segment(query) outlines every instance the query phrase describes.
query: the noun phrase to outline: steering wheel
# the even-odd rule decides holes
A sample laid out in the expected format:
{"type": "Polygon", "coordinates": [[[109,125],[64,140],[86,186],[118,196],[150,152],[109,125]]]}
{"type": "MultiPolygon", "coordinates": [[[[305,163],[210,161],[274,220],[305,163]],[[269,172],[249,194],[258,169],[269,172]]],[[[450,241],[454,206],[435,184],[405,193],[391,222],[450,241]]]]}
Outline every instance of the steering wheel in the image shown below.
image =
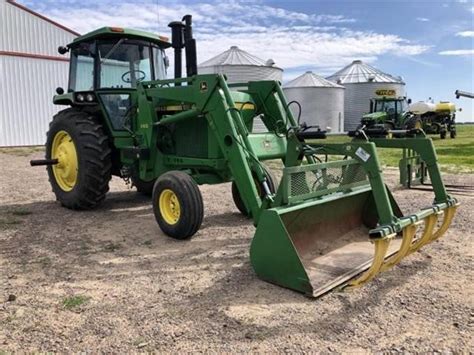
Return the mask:
{"type": "Polygon", "coordinates": [[[121,76],[122,81],[123,81],[126,83],[130,83],[131,81],[131,77],[125,78],[126,76],[131,74],[133,72],[138,73],[142,76],[136,78],[136,81],[139,82],[143,81],[146,77],[146,73],[144,71],[140,70],[130,70],[126,72],[121,76]]]}

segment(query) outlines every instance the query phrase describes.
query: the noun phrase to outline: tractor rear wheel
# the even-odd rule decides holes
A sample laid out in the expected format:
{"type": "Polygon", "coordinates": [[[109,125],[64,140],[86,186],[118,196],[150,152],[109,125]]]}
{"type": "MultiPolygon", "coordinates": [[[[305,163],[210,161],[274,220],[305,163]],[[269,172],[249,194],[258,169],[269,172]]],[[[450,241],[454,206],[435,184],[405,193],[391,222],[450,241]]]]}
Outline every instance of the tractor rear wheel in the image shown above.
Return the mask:
{"type": "Polygon", "coordinates": [[[154,179],[150,181],[144,181],[137,177],[132,177],[132,185],[136,187],[138,192],[144,195],[148,196],[152,196],[154,186],[156,179],[154,179]]]}
{"type": "Polygon", "coordinates": [[[86,210],[94,208],[104,200],[109,188],[109,182],[111,178],[111,150],[109,146],[109,140],[101,124],[97,122],[96,117],[74,108],[68,108],[55,115],[47,133],[46,152],[46,159],[58,159],[58,164],[47,167],[50,182],[56,198],[66,208],[86,210]]]}
{"type": "MultiPolygon", "coordinates": [[[[247,217],[251,217],[251,213],[245,206],[235,182],[232,182],[232,196],[235,204],[237,208],[241,213],[243,215],[247,217]]],[[[275,188],[274,179],[272,173],[266,168],[264,168],[266,175],[269,188],[272,193],[275,193],[276,189],[275,188]]],[[[254,175],[254,180],[256,184],[257,191],[260,197],[264,199],[265,193],[263,187],[258,184],[256,179],[254,175]]]]}
{"type": "Polygon", "coordinates": [[[169,236],[176,239],[187,239],[194,235],[199,229],[202,223],[204,211],[202,196],[196,182],[188,174],[178,171],[171,171],[164,174],[157,179],[154,186],[152,199],[155,218],[162,231],[169,236]]]}

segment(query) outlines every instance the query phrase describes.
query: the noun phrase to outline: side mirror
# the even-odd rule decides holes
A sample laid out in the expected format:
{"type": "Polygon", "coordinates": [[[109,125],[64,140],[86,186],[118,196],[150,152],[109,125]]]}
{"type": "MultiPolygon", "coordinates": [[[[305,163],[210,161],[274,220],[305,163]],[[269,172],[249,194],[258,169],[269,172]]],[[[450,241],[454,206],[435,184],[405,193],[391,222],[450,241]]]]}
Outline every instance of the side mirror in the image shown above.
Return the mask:
{"type": "Polygon", "coordinates": [[[59,46],[58,49],[58,53],[62,55],[66,54],[69,50],[68,48],[63,46],[59,46]]]}
{"type": "Polygon", "coordinates": [[[64,89],[62,87],[58,87],[56,88],[56,92],[59,96],[60,95],[64,94],[64,89]]]}
{"type": "Polygon", "coordinates": [[[407,101],[408,104],[411,104],[412,103],[412,99],[410,97],[407,101]]]}
{"type": "Polygon", "coordinates": [[[169,57],[167,56],[166,55],[163,59],[165,67],[166,68],[168,68],[170,64],[169,57]]]}

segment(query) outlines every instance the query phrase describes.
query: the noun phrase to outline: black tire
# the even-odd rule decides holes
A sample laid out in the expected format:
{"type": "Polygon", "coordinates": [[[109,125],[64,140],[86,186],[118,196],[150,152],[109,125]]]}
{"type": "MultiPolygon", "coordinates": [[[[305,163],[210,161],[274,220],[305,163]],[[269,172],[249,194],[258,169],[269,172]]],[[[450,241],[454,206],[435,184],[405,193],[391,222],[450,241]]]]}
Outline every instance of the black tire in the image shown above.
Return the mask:
{"type": "Polygon", "coordinates": [[[445,131],[444,129],[440,131],[440,137],[441,139],[445,139],[447,134],[446,129],[445,131]]]}
{"type": "Polygon", "coordinates": [[[67,191],[60,186],[55,176],[52,165],[47,167],[50,182],[56,198],[63,206],[71,209],[86,210],[94,208],[104,200],[109,188],[109,182],[111,178],[111,150],[109,144],[109,139],[102,126],[95,117],[90,114],[74,108],[70,108],[57,113],[50,124],[46,144],[46,159],[52,159],[52,148],[53,142],[58,132],[64,131],[70,136],[75,147],[77,159],[77,179],[71,190],[67,191]]]}
{"type": "Polygon", "coordinates": [[[132,177],[132,185],[136,187],[138,192],[141,194],[148,196],[152,196],[153,192],[153,190],[156,179],[154,179],[150,181],[144,181],[137,177],[132,177]]]}
{"type": "MultiPolygon", "coordinates": [[[[236,185],[235,182],[232,182],[232,188],[231,186],[232,195],[234,203],[241,214],[247,217],[251,217],[251,212],[247,210],[236,185]]],[[[276,190],[274,180],[272,173],[266,168],[264,168],[266,175],[270,191],[274,194],[276,190]]],[[[257,184],[257,189],[261,198],[264,198],[265,194],[263,187],[257,184]]],[[[255,176],[254,179],[256,181],[255,176]]]]}
{"type": "Polygon", "coordinates": [[[204,212],[202,196],[196,182],[188,174],[178,171],[171,171],[162,175],[156,180],[153,191],[153,209],[155,218],[161,229],[164,233],[173,238],[183,240],[191,237],[198,231],[202,223],[204,212]],[[180,209],[179,217],[175,223],[171,223],[167,222],[160,208],[160,198],[165,190],[171,190],[175,195],[179,203],[180,209]]]}
{"type": "Polygon", "coordinates": [[[406,125],[406,128],[409,129],[413,129],[417,128],[419,129],[423,129],[423,124],[422,119],[418,117],[414,117],[414,118],[409,119],[406,125]]]}
{"type": "Polygon", "coordinates": [[[456,134],[457,136],[456,131],[457,130],[451,130],[450,133],[450,138],[452,138],[452,139],[456,138],[456,134]]]}

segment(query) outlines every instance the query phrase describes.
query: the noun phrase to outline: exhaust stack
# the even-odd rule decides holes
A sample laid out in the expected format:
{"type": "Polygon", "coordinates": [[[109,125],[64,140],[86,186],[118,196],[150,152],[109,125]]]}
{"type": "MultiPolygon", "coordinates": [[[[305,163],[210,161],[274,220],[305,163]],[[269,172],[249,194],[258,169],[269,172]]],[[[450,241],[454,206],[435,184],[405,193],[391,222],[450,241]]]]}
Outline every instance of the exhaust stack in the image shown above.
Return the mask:
{"type": "MultiPolygon", "coordinates": [[[[195,39],[193,38],[192,25],[192,15],[185,15],[181,21],[176,21],[172,22],[168,25],[171,29],[172,35],[172,39],[171,43],[174,50],[174,54],[175,58],[174,63],[174,77],[177,79],[182,77],[182,49],[185,48],[186,64],[186,75],[189,77],[197,74],[197,66],[196,43],[195,39]]],[[[180,85],[180,83],[176,83],[176,85],[180,85]]]]}

